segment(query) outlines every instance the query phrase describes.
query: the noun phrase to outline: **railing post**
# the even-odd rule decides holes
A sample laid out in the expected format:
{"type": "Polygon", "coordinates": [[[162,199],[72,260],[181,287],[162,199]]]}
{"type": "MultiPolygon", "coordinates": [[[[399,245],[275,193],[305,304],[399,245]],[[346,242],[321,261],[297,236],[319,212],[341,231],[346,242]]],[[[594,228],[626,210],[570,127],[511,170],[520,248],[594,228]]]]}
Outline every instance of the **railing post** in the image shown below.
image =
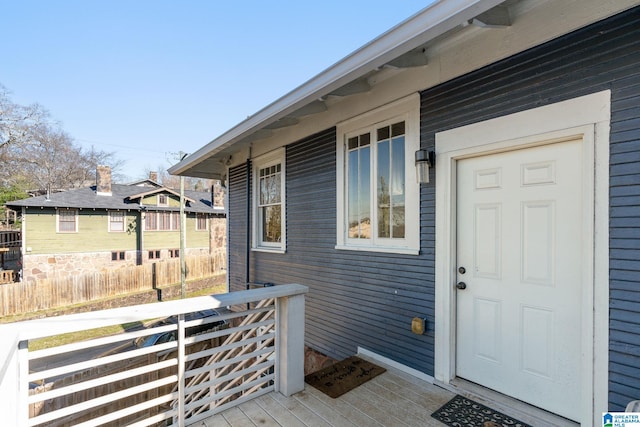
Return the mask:
{"type": "Polygon", "coordinates": [[[186,384],[185,377],[185,360],[186,356],[185,341],[185,317],[183,313],[178,316],[177,340],[178,348],[177,358],[178,364],[178,427],[185,427],[185,388],[186,384]]]}
{"type": "Polygon", "coordinates": [[[21,426],[27,425],[30,416],[28,400],[29,386],[27,379],[29,372],[29,358],[28,341],[24,340],[19,342],[18,347],[18,381],[17,385],[18,397],[17,401],[18,415],[18,425],[21,426]]]}
{"type": "Polygon", "coordinates": [[[304,342],[305,302],[304,294],[277,298],[276,309],[276,364],[276,378],[275,389],[285,396],[289,396],[300,391],[304,390],[304,342]]]}
{"type": "Polygon", "coordinates": [[[17,333],[9,332],[0,328],[0,340],[3,344],[0,350],[0,400],[5,411],[2,412],[2,425],[24,425],[27,419],[25,414],[26,408],[26,395],[20,400],[21,391],[20,386],[20,363],[18,351],[18,338],[17,333]]]}

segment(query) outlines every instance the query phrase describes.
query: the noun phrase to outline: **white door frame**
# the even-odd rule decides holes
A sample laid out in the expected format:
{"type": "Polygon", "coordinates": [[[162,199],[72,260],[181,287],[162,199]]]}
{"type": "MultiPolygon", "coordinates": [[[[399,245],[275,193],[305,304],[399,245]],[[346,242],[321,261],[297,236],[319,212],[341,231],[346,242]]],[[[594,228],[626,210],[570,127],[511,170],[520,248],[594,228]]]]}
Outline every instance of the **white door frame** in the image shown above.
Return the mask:
{"type": "Polygon", "coordinates": [[[456,272],[456,167],[459,159],[539,145],[539,141],[559,141],[578,136],[583,137],[584,190],[583,199],[586,218],[583,236],[593,245],[583,245],[582,260],[586,268],[583,274],[586,291],[582,298],[583,341],[581,366],[582,396],[581,425],[597,425],[603,412],[607,411],[608,395],[609,249],[609,165],[610,91],[606,90],[577,98],[465,126],[436,134],[436,258],[435,281],[435,357],[434,378],[448,385],[456,376],[455,354],[456,338],[456,299],[455,286],[456,272]]]}

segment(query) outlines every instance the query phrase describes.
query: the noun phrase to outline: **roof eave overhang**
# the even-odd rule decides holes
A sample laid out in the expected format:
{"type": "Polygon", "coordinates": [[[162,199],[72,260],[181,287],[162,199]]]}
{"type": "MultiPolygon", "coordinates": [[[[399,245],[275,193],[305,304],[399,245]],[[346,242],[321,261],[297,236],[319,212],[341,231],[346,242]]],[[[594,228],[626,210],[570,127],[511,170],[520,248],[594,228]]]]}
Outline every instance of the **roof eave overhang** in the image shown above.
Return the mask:
{"type": "Polygon", "coordinates": [[[199,170],[198,165],[211,158],[219,157],[221,168],[225,167],[224,159],[231,148],[256,132],[315,101],[324,97],[346,84],[364,76],[368,73],[381,67],[399,56],[428,42],[465,23],[501,3],[505,0],[440,0],[419,12],[405,21],[378,37],[308,81],[264,108],[168,169],[169,174],[206,177],[207,171],[199,170]]]}
{"type": "MultiPolygon", "coordinates": [[[[147,196],[159,193],[163,193],[166,192],[178,197],[180,197],[180,193],[165,187],[160,187],[152,190],[136,194],[131,195],[126,197],[125,200],[135,200],[140,199],[147,196]]],[[[194,204],[195,200],[184,195],[184,199],[194,204]]]]}

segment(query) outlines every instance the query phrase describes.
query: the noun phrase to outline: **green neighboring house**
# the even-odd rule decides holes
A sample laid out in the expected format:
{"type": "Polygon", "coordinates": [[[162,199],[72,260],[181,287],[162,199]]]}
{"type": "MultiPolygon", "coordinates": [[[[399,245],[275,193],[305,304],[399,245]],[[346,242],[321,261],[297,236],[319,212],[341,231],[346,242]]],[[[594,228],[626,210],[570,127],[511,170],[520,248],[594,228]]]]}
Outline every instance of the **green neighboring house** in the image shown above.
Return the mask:
{"type": "MultiPolygon", "coordinates": [[[[54,276],[76,275],[179,257],[180,249],[180,194],[149,179],[125,185],[111,183],[110,168],[98,166],[96,186],[71,190],[10,202],[6,206],[21,213],[22,221],[22,280],[42,279],[54,276]]],[[[185,214],[186,218],[185,255],[200,254],[209,254],[215,249],[225,247],[225,211],[220,200],[214,201],[214,192],[185,191],[185,214]]]]}

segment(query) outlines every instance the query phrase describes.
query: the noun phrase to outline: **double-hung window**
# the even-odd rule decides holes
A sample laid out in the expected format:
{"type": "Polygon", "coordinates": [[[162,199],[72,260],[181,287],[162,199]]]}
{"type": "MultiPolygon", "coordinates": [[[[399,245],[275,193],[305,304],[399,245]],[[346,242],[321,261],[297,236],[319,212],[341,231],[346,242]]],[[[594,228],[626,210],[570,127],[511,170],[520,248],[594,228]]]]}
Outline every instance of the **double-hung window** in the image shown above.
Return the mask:
{"type": "Polygon", "coordinates": [[[147,212],[145,215],[145,230],[148,231],[157,230],[158,228],[157,213],[155,212],[147,212]]]}
{"type": "Polygon", "coordinates": [[[172,231],[179,230],[179,212],[163,211],[157,212],[147,212],[145,215],[145,231],[172,231]]]}
{"type": "Polygon", "coordinates": [[[161,212],[157,212],[158,220],[158,230],[164,231],[178,229],[177,225],[177,221],[172,221],[172,217],[177,216],[174,212],[163,211],[161,212]]]}
{"type": "Polygon", "coordinates": [[[419,186],[415,177],[414,154],[419,148],[419,96],[413,95],[399,101],[349,120],[338,125],[337,152],[337,219],[337,248],[415,254],[419,253],[419,186]]]}
{"type": "Polygon", "coordinates": [[[208,219],[206,214],[201,213],[197,213],[196,216],[196,231],[205,231],[208,229],[207,224],[208,223],[207,219],[208,219]]]}
{"type": "Polygon", "coordinates": [[[125,232],[124,221],[125,217],[123,211],[109,211],[109,232],[125,232]]]}
{"type": "Polygon", "coordinates": [[[253,160],[253,208],[253,250],[284,252],[286,243],[285,234],[285,172],[284,149],[279,149],[271,153],[253,160]]]}
{"type": "Polygon", "coordinates": [[[78,231],[77,225],[78,211],[74,209],[62,210],[58,210],[58,232],[63,233],[74,233],[78,231]]]}

